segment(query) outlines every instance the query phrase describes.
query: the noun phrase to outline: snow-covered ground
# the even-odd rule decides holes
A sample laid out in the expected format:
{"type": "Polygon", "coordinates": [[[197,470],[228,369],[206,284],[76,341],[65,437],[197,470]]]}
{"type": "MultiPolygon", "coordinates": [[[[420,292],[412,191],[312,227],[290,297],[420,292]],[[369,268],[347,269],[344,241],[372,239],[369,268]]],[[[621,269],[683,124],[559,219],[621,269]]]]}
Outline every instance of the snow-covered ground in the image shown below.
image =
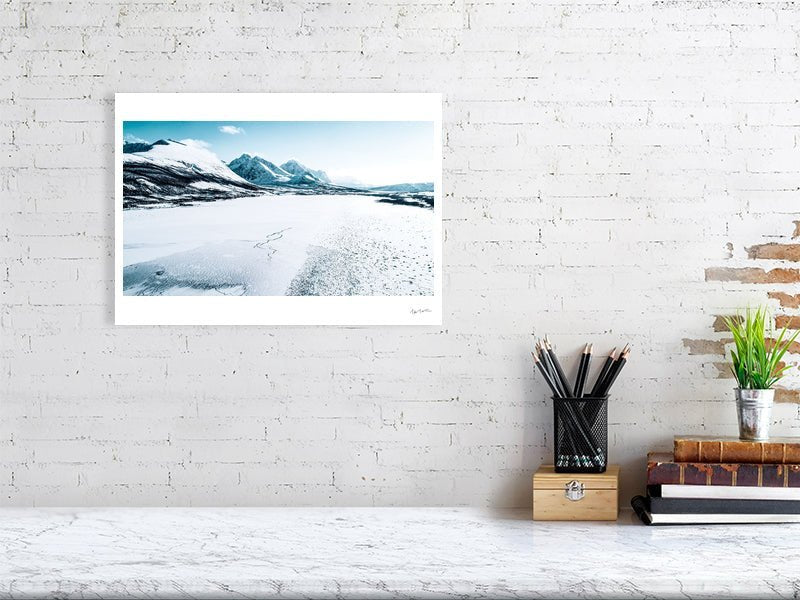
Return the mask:
{"type": "Polygon", "coordinates": [[[379,202],[368,196],[306,195],[264,195],[168,208],[128,209],[123,212],[123,286],[125,295],[323,295],[400,296],[433,294],[433,248],[434,212],[430,209],[379,202]]]}

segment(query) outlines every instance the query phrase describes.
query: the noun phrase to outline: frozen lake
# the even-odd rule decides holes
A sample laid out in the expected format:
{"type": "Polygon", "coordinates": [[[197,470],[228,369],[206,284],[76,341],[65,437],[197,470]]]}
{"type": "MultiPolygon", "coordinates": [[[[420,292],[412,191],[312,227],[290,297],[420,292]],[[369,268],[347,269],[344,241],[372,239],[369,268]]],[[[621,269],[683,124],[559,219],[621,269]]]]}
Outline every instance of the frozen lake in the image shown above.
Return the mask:
{"type": "Polygon", "coordinates": [[[380,202],[367,196],[308,195],[266,195],[176,207],[123,210],[123,295],[247,295],[266,296],[307,295],[330,296],[401,296],[433,294],[433,249],[434,213],[431,209],[380,202]]]}

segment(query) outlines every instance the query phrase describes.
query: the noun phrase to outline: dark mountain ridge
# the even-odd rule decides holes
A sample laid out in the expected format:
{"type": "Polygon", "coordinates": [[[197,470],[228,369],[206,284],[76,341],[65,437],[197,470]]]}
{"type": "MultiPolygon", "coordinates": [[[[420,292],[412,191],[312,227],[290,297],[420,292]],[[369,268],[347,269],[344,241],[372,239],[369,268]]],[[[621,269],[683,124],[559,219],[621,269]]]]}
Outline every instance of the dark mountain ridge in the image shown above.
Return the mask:
{"type": "Polygon", "coordinates": [[[226,164],[204,147],[169,139],[152,142],[127,142],[123,144],[123,208],[180,205],[265,194],[330,195],[357,195],[372,196],[376,201],[403,205],[433,208],[433,195],[417,187],[429,184],[400,184],[371,189],[362,189],[332,184],[324,171],[311,169],[293,159],[279,166],[261,157],[244,154],[226,164]]]}
{"type": "MultiPolygon", "coordinates": [[[[161,139],[163,140],[158,140],[152,143],[142,142],[124,142],[123,147],[123,153],[128,153],[147,152],[157,145],[168,145],[169,141],[161,139]]],[[[173,143],[180,144],[180,142],[176,142],[170,139],[173,143]]]]}

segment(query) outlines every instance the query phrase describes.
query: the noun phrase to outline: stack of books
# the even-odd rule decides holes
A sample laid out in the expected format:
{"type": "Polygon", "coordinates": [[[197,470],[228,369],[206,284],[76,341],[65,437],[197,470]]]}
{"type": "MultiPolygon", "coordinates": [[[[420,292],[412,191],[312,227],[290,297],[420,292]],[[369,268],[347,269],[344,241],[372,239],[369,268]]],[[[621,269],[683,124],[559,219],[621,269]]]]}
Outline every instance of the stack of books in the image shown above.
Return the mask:
{"type": "Polygon", "coordinates": [[[763,442],[742,441],[737,438],[724,438],[679,436],[674,439],[674,453],[648,453],[647,478],[647,495],[634,497],[630,503],[645,524],[781,523],[800,522],[800,438],[776,438],[763,442]]]}

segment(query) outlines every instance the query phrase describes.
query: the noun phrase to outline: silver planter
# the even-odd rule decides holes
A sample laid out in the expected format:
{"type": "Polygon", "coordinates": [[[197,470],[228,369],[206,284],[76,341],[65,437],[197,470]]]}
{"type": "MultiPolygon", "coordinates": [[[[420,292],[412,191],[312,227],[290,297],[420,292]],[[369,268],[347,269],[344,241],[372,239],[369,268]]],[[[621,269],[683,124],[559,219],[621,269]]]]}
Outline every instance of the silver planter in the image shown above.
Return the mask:
{"type": "Polygon", "coordinates": [[[774,389],[745,389],[735,388],[736,396],[740,440],[760,441],[769,439],[769,432],[774,395],[774,389]]]}

